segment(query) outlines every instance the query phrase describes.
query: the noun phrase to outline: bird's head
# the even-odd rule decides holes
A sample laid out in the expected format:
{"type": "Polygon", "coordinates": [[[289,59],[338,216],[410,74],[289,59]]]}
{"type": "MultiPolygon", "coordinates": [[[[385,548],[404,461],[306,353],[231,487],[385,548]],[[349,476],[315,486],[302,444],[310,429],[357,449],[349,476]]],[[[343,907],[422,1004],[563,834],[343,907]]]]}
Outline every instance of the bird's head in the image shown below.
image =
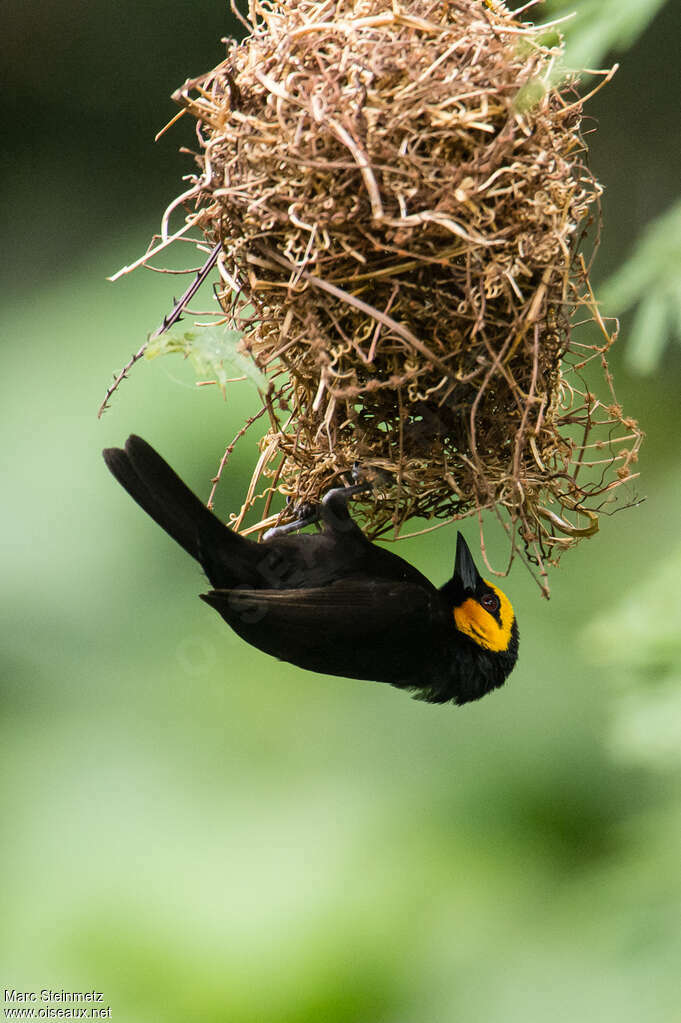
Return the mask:
{"type": "Polygon", "coordinates": [[[492,583],[482,578],[477,569],[468,546],[461,533],[458,533],[454,575],[448,586],[448,595],[452,601],[454,620],[457,630],[482,648],[494,652],[508,651],[513,639],[515,616],[512,605],[506,595],[492,583]]]}
{"type": "Polygon", "coordinates": [[[510,601],[503,591],[480,575],[464,537],[458,532],[454,575],[440,590],[446,599],[456,631],[461,658],[460,694],[456,702],[465,702],[478,698],[504,682],[516,663],[518,652],[518,629],[514,611],[510,601]]]}

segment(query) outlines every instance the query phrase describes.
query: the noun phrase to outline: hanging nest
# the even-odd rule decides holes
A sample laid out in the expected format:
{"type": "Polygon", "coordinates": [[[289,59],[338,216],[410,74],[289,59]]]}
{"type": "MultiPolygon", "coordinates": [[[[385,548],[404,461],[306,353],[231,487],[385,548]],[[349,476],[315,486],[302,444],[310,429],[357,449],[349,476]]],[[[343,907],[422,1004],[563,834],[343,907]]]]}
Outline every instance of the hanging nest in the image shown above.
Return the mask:
{"type": "Polygon", "coordinates": [[[367,536],[399,535],[413,516],[441,523],[492,507],[501,515],[516,548],[539,568],[598,527],[598,514],[619,484],[630,478],[642,434],[616,403],[604,355],[614,337],[599,318],[588,281],[588,257],[581,252],[585,226],[598,225],[599,186],[587,168],[581,130],[582,104],[572,82],[552,83],[561,48],[495,0],[251,1],[245,41],[229,43],[227,58],[213,71],[179,89],[174,98],[197,119],[199,171],[182,199],[205,240],[221,246],[219,301],[230,325],[244,332],[242,346],[269,378],[264,404],[269,420],[254,478],[235,527],[254,503],[260,510],[256,529],[292,518],[297,504],[315,502],[356,468],[376,486],[360,503],[367,536]],[[601,332],[595,342],[572,339],[575,321],[595,320],[601,332]],[[605,400],[594,395],[589,362],[603,375],[605,400]],[[276,491],[290,499],[283,511],[273,514],[276,491]]]}

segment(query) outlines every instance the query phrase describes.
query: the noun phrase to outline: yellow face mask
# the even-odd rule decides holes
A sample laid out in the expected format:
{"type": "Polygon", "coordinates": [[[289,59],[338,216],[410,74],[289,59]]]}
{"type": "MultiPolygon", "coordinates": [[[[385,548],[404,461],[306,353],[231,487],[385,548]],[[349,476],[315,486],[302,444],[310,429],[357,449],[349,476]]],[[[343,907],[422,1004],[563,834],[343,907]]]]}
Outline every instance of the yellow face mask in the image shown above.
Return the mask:
{"type": "Polygon", "coordinates": [[[483,580],[490,591],[479,597],[467,597],[462,604],[454,608],[454,618],[457,629],[485,649],[496,652],[507,650],[511,641],[513,623],[515,618],[512,606],[505,594],[490,582],[483,580]]]}

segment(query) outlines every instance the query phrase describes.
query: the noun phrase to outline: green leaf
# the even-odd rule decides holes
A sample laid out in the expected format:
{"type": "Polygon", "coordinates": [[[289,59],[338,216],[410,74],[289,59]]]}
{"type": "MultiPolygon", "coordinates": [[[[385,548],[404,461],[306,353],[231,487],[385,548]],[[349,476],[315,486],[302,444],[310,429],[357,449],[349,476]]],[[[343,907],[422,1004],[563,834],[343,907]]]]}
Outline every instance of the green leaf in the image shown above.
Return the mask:
{"type": "Polygon", "coordinates": [[[239,331],[230,329],[222,325],[194,325],[188,330],[177,324],[160,336],[150,340],[145,353],[145,358],[150,359],[169,353],[179,353],[189,359],[198,377],[205,379],[215,379],[223,391],[230,378],[244,376],[261,389],[267,384],[264,374],[258,369],[251,357],[238,349],[244,335],[239,331]]]}
{"type": "Polygon", "coordinates": [[[659,365],[667,343],[674,335],[681,340],[681,200],[648,226],[631,255],[600,290],[600,302],[607,315],[618,315],[638,304],[638,309],[631,328],[631,337],[627,354],[632,367],[642,373],[652,372],[659,365]]]}
{"type": "Polygon", "coordinates": [[[665,295],[658,291],[652,291],[638,306],[631,328],[631,334],[628,341],[626,355],[630,368],[642,374],[651,374],[659,364],[664,350],[669,339],[669,323],[668,308],[665,295]]]}
{"type": "Polygon", "coordinates": [[[575,17],[559,26],[566,38],[567,63],[575,69],[600,67],[609,56],[627,50],[645,30],[667,0],[582,0],[578,3],[573,0],[549,0],[542,12],[550,17],[575,12],[575,17]]]}

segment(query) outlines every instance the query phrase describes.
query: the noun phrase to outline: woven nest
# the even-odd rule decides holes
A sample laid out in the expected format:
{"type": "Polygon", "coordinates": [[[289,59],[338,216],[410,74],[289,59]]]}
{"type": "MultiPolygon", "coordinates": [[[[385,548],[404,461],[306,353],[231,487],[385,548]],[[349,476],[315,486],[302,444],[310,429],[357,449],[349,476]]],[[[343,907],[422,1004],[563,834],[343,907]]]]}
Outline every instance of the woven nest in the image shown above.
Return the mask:
{"type": "Polygon", "coordinates": [[[582,104],[572,83],[551,84],[558,51],[499,2],[472,0],[393,2],[388,0],[253,2],[243,43],[229,42],[227,59],[210,73],[185,85],[173,97],[197,118],[199,170],[183,200],[206,240],[221,244],[219,302],[231,325],[243,331],[243,346],[270,380],[264,403],[269,422],[248,496],[233,524],[240,528],[253,503],[259,510],[257,528],[293,517],[295,505],[315,501],[357,466],[376,486],[360,503],[368,536],[399,535],[413,516],[444,523],[492,507],[505,522],[514,548],[539,568],[598,527],[598,515],[620,483],[631,478],[641,434],[617,404],[604,357],[613,338],[597,314],[580,245],[586,225],[597,223],[599,186],[585,165],[585,147],[580,131],[582,104]],[[595,320],[601,331],[595,342],[572,338],[575,321],[595,320]],[[604,401],[594,395],[589,362],[601,373],[604,401]],[[290,501],[277,515],[271,499],[277,491],[290,501]]]}

